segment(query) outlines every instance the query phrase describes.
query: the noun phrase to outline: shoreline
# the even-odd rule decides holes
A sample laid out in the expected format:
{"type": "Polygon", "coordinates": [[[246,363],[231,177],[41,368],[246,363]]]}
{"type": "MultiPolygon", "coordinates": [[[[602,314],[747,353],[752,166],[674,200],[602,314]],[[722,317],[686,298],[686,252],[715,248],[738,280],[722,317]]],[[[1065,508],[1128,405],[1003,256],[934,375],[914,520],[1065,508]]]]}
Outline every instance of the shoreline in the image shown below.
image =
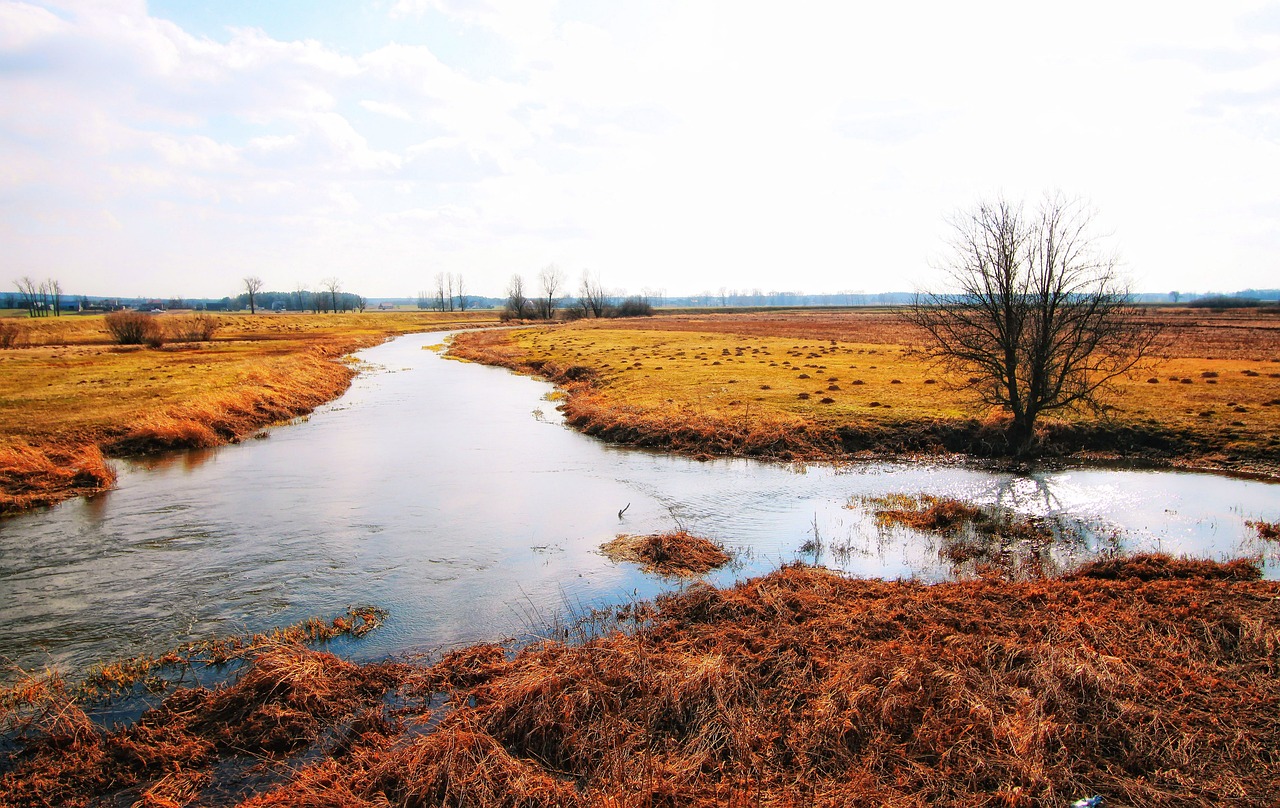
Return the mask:
{"type": "Polygon", "coordinates": [[[1168,447],[1158,453],[1141,447],[1145,444],[1170,445],[1187,439],[1186,435],[1154,428],[1139,430],[1128,424],[1081,425],[1051,422],[1039,427],[1047,452],[1030,461],[996,453],[965,451],[976,446],[998,446],[1003,437],[999,425],[971,418],[878,424],[843,429],[786,419],[765,420],[755,427],[703,415],[703,422],[618,404],[598,394],[599,370],[589,366],[559,364],[523,358],[497,341],[504,337],[494,334],[450,343],[449,357],[503,368],[550,382],[566,396],[559,406],[568,424],[580,432],[614,444],[674,453],[697,458],[732,457],[793,462],[877,462],[923,460],[987,468],[1038,469],[1061,467],[1114,468],[1211,474],[1280,483],[1280,463],[1254,457],[1226,460],[1213,450],[1178,456],[1168,447]],[[1121,453],[1106,444],[1118,437],[1131,444],[1121,453]]]}
{"type": "MultiPolygon", "coordinates": [[[[167,367],[220,373],[220,363],[229,363],[231,376],[204,390],[198,375],[189,394],[158,395],[159,400],[117,422],[59,428],[57,422],[40,433],[11,435],[0,447],[0,519],[111,489],[116,475],[107,460],[140,457],[166,452],[233,445],[270,426],[287,423],[343,396],[360,370],[349,359],[352,354],[405,334],[484,327],[488,322],[477,318],[433,321],[424,317],[403,317],[394,322],[381,322],[373,315],[351,315],[352,320],[320,319],[316,327],[336,330],[280,336],[257,322],[276,328],[289,327],[292,314],[277,318],[261,317],[245,332],[203,343],[165,345],[161,348],[125,347],[90,341],[35,348],[53,357],[78,350],[89,355],[88,363],[163,364],[167,367]]],[[[137,376],[102,380],[106,386],[135,384],[137,376]]],[[[6,353],[5,360],[22,356],[6,353]]]]}

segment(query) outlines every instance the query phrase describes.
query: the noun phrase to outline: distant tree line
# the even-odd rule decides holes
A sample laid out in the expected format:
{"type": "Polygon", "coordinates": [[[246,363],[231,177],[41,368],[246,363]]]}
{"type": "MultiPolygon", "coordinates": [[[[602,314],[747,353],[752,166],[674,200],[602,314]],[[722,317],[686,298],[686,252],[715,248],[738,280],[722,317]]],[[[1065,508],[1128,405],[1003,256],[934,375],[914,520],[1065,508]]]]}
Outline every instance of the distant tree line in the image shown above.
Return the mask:
{"type": "Polygon", "coordinates": [[[576,298],[562,293],[566,277],[560,268],[553,264],[545,267],[539,272],[537,289],[527,293],[523,276],[517,273],[509,280],[506,299],[500,318],[504,320],[555,319],[577,319],[587,317],[630,317],[652,315],[653,307],[645,296],[622,297],[608,293],[602,285],[598,275],[584,270],[576,298]]]}

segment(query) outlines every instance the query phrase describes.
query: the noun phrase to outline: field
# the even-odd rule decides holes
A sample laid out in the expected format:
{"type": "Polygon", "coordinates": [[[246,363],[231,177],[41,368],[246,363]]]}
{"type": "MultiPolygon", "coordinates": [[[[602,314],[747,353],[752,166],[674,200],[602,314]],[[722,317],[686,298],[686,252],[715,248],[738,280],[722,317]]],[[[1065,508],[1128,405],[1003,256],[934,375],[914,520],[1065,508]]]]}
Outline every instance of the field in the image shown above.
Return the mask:
{"type": "MultiPolygon", "coordinates": [[[[356,349],[373,345],[392,335],[447,327],[495,322],[491,312],[447,314],[408,312],[368,312],[336,315],[283,314],[261,315],[210,315],[216,328],[211,342],[169,342],[157,348],[118,345],[109,337],[102,315],[36,319],[4,319],[0,325],[22,330],[16,346],[0,353],[0,514],[50,503],[111,485],[112,477],[104,456],[217,445],[242,439],[262,427],[307,413],[344,392],[356,369],[337,360],[356,349]]],[[[189,314],[157,315],[160,324],[180,325],[189,314]]]]}
{"type": "Polygon", "coordinates": [[[1280,591],[1247,562],[1221,564],[1147,557],[1097,562],[1066,578],[1016,583],[994,579],[942,584],[847,579],[820,569],[791,566],[725,590],[694,584],[659,600],[586,615],[572,630],[522,649],[482,644],[453,651],[432,664],[394,661],[360,666],[290,642],[252,647],[237,678],[217,688],[180,687],[134,723],[106,730],[91,724],[76,699],[56,681],[33,679],[19,692],[0,693],[0,728],[17,728],[24,747],[0,773],[0,803],[13,806],[67,805],[422,806],[922,806],[1062,806],[1097,793],[1110,805],[1161,806],[1206,805],[1272,806],[1280,802],[1280,680],[1274,675],[1280,641],[1280,591]]]}
{"type": "MultiPolygon", "coordinates": [[[[695,453],[797,458],[951,452],[979,455],[998,454],[1002,413],[979,407],[918,352],[921,335],[889,310],[831,310],[663,316],[623,321],[591,321],[512,332],[466,334],[456,339],[450,355],[545,375],[570,391],[565,413],[575,426],[610,440],[695,453]]],[[[1118,381],[1104,413],[1071,413],[1043,420],[1040,437],[1045,454],[1129,459],[1275,473],[1280,446],[1280,315],[1155,310],[1149,313],[1165,330],[1158,355],[1129,378],[1118,381]]]]}

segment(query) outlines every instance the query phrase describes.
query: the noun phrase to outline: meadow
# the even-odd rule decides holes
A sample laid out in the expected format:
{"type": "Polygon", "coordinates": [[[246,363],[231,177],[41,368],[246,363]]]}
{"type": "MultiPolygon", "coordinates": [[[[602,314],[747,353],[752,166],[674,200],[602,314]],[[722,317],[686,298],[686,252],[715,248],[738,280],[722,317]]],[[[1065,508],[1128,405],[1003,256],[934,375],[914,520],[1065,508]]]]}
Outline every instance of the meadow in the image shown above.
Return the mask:
{"type": "Polygon", "coordinates": [[[263,427],[306,414],[345,391],[357,368],[343,356],[398,334],[497,322],[492,313],[369,312],[332,315],[300,314],[223,314],[206,316],[213,331],[210,341],[179,341],[194,315],[181,313],[157,315],[155,321],[170,337],[158,346],[116,344],[102,315],[34,319],[6,318],[0,324],[18,332],[13,346],[0,354],[0,514],[51,503],[111,486],[113,476],[105,458],[174,449],[206,447],[242,440],[263,427]]]}
{"type": "MultiPolygon", "coordinates": [[[[929,453],[999,456],[1002,413],[978,405],[919,352],[921,335],[888,309],[672,315],[621,321],[581,321],[563,326],[459,335],[450,355],[545,375],[569,392],[564,411],[572,424],[588,432],[614,441],[699,454],[724,454],[800,459],[929,453]]],[[[1147,313],[1164,327],[1158,354],[1113,387],[1105,412],[1063,413],[1041,420],[1042,453],[1275,473],[1280,436],[1280,315],[1258,312],[1222,313],[1157,309],[1147,313]]]]}

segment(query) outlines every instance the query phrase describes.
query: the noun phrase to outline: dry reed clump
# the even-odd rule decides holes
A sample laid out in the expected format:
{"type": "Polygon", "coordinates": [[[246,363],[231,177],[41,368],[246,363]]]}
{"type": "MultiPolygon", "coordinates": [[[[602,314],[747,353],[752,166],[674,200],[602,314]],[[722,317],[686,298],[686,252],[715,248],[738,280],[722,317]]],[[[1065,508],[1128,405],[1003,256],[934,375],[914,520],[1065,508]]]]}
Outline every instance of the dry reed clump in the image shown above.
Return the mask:
{"type": "Polygon", "coordinates": [[[97,446],[35,448],[19,441],[0,446],[0,514],[12,513],[31,508],[53,504],[70,496],[94,493],[111,488],[117,476],[97,446]]]}
{"type": "Polygon", "coordinates": [[[277,761],[270,777],[259,776],[245,805],[361,807],[396,805],[496,806],[809,805],[1063,805],[1096,792],[1113,804],[1172,806],[1194,804],[1273,805],[1280,801],[1280,680],[1274,674],[1280,647],[1280,585],[1245,574],[1247,565],[1143,557],[1088,566],[1070,578],[1014,583],[985,580],[934,585],[847,579],[825,570],[792,566],[722,591],[700,583],[646,607],[644,624],[577,643],[541,642],[513,655],[487,644],[449,654],[434,667],[360,666],[288,645],[266,648],[236,682],[218,690],[180,690],[134,725],[73,744],[30,746],[0,780],[0,802],[15,805],[96,803],[127,788],[175,801],[230,802],[237,759],[277,761]],[[398,684],[392,708],[379,706],[398,684]]]}
{"type": "Polygon", "coordinates": [[[646,535],[620,535],[600,547],[604,555],[614,561],[626,561],[640,564],[645,571],[668,576],[693,577],[703,575],[729,562],[731,557],[723,548],[704,538],[694,536],[682,530],[646,535]]]}
{"type": "Polygon", "coordinates": [[[1261,539],[1272,541],[1280,541],[1280,522],[1268,522],[1259,520],[1246,522],[1247,525],[1254,528],[1261,539]]]}

